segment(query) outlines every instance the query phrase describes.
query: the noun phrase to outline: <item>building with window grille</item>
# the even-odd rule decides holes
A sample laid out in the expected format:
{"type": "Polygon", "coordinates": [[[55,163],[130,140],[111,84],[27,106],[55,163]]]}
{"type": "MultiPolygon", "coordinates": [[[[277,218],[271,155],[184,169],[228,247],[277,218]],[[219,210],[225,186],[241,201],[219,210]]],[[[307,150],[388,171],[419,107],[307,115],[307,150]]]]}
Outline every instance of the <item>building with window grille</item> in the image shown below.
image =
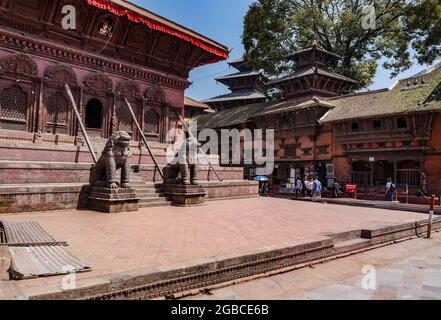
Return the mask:
{"type": "MultiPolygon", "coordinates": [[[[340,57],[320,47],[317,43],[286,57],[294,62],[292,72],[284,77],[266,82],[266,87],[279,89],[282,97],[275,101],[251,104],[223,111],[216,114],[200,116],[197,120],[200,128],[275,129],[275,168],[272,178],[274,185],[285,185],[294,183],[295,178],[316,175],[326,184],[332,185],[334,178],[350,183],[355,183],[369,192],[377,187],[381,194],[388,178],[392,178],[402,191],[408,189],[413,193],[426,190],[437,194],[441,193],[441,113],[441,65],[435,66],[417,75],[397,82],[392,88],[358,93],[349,93],[355,81],[334,72],[340,57]]],[[[253,176],[248,172],[247,177],[253,176]]]]}

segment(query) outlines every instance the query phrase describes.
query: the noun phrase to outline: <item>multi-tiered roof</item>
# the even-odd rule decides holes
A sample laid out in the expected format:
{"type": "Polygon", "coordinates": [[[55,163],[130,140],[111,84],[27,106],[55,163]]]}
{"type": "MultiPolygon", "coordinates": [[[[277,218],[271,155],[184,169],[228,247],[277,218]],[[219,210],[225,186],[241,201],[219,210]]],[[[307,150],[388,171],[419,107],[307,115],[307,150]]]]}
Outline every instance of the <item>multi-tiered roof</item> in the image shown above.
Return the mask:
{"type": "Polygon", "coordinates": [[[238,72],[218,78],[215,80],[229,87],[231,93],[219,96],[203,101],[205,103],[209,105],[214,109],[218,111],[234,108],[256,103],[265,102],[266,97],[261,88],[264,78],[261,73],[253,71],[247,66],[243,59],[239,59],[229,63],[230,66],[238,70],[238,72]]]}
{"type": "Polygon", "coordinates": [[[333,97],[348,93],[352,86],[358,83],[354,80],[330,71],[337,66],[341,57],[320,47],[316,41],[309,47],[301,50],[287,56],[286,59],[294,61],[294,72],[284,77],[268,82],[268,86],[280,89],[285,100],[316,97],[322,98],[333,97]]]}

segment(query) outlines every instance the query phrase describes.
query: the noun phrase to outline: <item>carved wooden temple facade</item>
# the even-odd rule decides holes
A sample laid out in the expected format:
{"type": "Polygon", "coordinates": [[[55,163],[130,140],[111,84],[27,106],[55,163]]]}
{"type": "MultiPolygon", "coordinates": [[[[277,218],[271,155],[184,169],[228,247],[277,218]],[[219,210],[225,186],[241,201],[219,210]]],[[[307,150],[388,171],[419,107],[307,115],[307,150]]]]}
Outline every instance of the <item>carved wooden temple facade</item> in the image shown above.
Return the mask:
{"type": "Polygon", "coordinates": [[[441,122],[441,68],[434,68],[416,76],[399,81],[393,88],[381,90],[349,94],[354,81],[331,71],[338,61],[339,57],[323,49],[315,43],[310,47],[290,55],[288,59],[294,60],[295,70],[288,76],[267,82],[267,86],[280,89],[283,97],[277,101],[248,105],[210,115],[202,116],[197,119],[200,128],[258,128],[275,130],[275,168],[273,176],[273,183],[283,185],[293,183],[296,177],[307,175],[317,175],[326,184],[336,177],[346,182],[356,183],[367,188],[378,186],[383,190],[387,178],[392,178],[400,187],[421,188],[427,183],[427,189],[431,192],[441,193],[441,138],[439,134],[441,122]]]}
{"type": "MultiPolygon", "coordinates": [[[[75,206],[81,186],[52,187],[43,184],[87,183],[92,158],[86,147],[64,85],[70,86],[87,132],[91,138],[96,152],[100,152],[107,138],[115,131],[124,130],[133,135],[132,151],[137,173],[149,181],[161,182],[151,159],[140,140],[140,135],[122,98],[128,99],[160,165],[166,166],[167,132],[178,125],[180,115],[184,116],[184,91],[191,84],[188,80],[189,72],[196,67],[227,59],[229,53],[226,47],[195,32],[144,9],[122,0],[0,0],[0,150],[0,213],[34,209],[60,209],[75,206]],[[63,23],[68,14],[72,14],[68,29],[63,23]],[[75,19],[75,28],[69,27],[75,19]]],[[[242,172],[225,170],[225,180],[233,179],[242,172]]],[[[208,181],[209,173],[202,168],[200,181],[208,181]]],[[[220,192],[216,185],[211,185],[213,192],[220,192]]]]}
{"type": "Polygon", "coordinates": [[[76,137],[76,124],[63,89],[65,83],[70,85],[83,115],[86,127],[91,136],[106,137],[114,130],[126,130],[136,135],[129,113],[117,93],[122,93],[132,104],[145,133],[154,141],[163,142],[167,131],[176,120],[177,114],[183,112],[184,91],[189,85],[187,79],[190,70],[201,65],[225,59],[229,55],[226,48],[189,30],[124,1],[83,0],[79,1],[19,0],[1,0],[0,28],[1,102],[0,127],[4,129],[76,137]],[[61,24],[63,16],[62,11],[66,5],[72,5],[76,10],[76,30],[64,30],[61,24]]]}

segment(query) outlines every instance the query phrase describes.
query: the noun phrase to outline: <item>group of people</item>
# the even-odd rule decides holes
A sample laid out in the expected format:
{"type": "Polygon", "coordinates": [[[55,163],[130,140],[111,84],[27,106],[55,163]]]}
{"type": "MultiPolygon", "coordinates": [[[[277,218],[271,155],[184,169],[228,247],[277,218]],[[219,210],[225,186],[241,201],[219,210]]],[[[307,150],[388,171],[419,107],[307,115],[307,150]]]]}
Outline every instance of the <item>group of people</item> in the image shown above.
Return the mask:
{"type": "MultiPolygon", "coordinates": [[[[304,179],[297,177],[295,183],[295,189],[296,199],[300,196],[302,197],[321,198],[323,190],[323,186],[321,182],[317,176],[311,177],[305,176],[304,179]]],[[[394,196],[396,192],[396,186],[391,178],[388,178],[386,186],[386,197],[387,201],[393,201],[394,196]]],[[[334,196],[337,198],[341,197],[344,193],[345,184],[340,182],[336,179],[334,179],[334,196]]],[[[269,197],[269,192],[270,186],[269,182],[261,182],[259,187],[260,195],[264,197],[269,197]]]]}
{"type": "Polygon", "coordinates": [[[295,187],[296,199],[300,195],[304,197],[320,198],[322,193],[323,189],[322,183],[320,181],[317,176],[313,178],[311,178],[307,176],[305,176],[303,180],[299,177],[296,178],[295,187]]]}

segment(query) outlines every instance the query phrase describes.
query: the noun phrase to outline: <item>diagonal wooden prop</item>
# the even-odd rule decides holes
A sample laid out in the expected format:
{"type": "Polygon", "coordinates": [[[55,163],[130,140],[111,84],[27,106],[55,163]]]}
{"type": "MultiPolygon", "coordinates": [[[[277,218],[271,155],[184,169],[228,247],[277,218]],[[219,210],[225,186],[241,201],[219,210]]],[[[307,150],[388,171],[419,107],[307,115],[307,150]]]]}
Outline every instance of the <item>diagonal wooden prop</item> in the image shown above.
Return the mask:
{"type": "Polygon", "coordinates": [[[70,100],[73,109],[79,124],[81,130],[92,157],[95,164],[97,164],[98,160],[90,140],[84,125],[80,114],[71,90],[68,84],[65,84],[65,89],[70,100]]]}
{"type": "Polygon", "coordinates": [[[146,138],[140,125],[136,118],[135,114],[130,103],[129,102],[125,96],[124,100],[129,110],[133,120],[135,123],[144,143],[155,165],[155,166],[159,173],[162,179],[164,180],[164,176],[155,158],[146,138]]]}
{"type": "MultiPolygon", "coordinates": [[[[200,148],[200,153],[202,154],[209,165],[211,169],[212,169],[216,176],[219,181],[222,182],[223,180],[218,174],[216,170],[208,158],[208,157],[205,152],[201,149],[200,148]]],[[[191,138],[195,139],[194,135],[193,134],[183,118],[182,118],[181,114],[179,114],[179,118],[181,122],[189,134],[191,138]]]]}

